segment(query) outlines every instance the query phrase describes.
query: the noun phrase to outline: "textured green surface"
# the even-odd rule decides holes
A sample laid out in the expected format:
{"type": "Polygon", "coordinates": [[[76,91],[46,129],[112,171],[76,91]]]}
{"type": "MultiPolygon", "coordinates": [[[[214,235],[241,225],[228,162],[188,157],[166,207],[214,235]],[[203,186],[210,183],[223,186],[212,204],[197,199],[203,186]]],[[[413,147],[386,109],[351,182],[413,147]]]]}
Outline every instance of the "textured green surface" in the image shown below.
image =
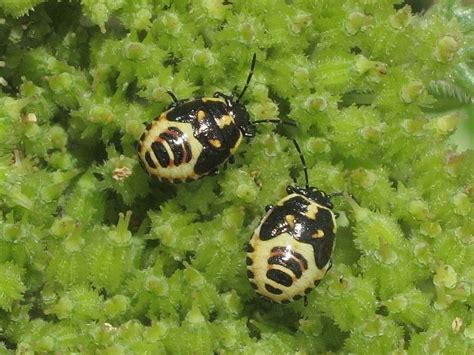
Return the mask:
{"type": "Polygon", "coordinates": [[[184,1],[120,0],[48,1],[0,1],[0,353],[133,353],[210,354],[215,353],[282,354],[326,352],[372,354],[396,353],[463,354],[474,352],[473,285],[474,276],[473,153],[473,59],[474,11],[453,1],[442,1],[421,16],[393,1],[305,1],[235,1],[226,5],[219,0],[184,1]],[[266,205],[282,197],[293,176],[303,183],[300,162],[291,143],[292,136],[299,141],[307,161],[312,184],[328,192],[348,191],[355,199],[334,198],[335,210],[341,213],[333,268],[318,288],[309,295],[307,308],[300,301],[289,305],[270,304],[256,296],[245,278],[245,246],[266,205]],[[298,128],[259,125],[257,138],[243,144],[233,164],[219,174],[190,184],[169,186],[149,179],[137,163],[135,143],[147,122],[157,115],[171,102],[166,90],[172,90],[180,99],[243,86],[253,53],[258,54],[255,75],[244,99],[253,119],[287,117],[298,122],[298,128]]]}

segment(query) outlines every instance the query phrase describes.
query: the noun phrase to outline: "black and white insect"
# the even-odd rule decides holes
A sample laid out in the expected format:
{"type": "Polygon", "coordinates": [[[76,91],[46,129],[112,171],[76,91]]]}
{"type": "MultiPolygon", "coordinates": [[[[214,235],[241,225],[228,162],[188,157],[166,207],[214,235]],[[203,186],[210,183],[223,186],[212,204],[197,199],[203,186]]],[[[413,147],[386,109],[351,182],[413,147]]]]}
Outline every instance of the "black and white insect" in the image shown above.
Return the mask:
{"type": "Polygon", "coordinates": [[[251,285],[257,293],[272,301],[279,303],[287,303],[305,297],[321,280],[332,265],[331,256],[334,246],[336,230],[336,215],[332,210],[331,198],[339,193],[329,195],[314,187],[309,186],[307,169],[305,161],[297,142],[293,140],[302,162],[305,176],[305,187],[287,186],[287,196],[278,201],[276,205],[270,205],[266,207],[266,214],[254,232],[247,247],[247,275],[251,285]]]}
{"type": "Polygon", "coordinates": [[[256,55],[254,54],[245,86],[237,97],[217,92],[211,97],[203,97],[186,100],[178,100],[173,93],[168,92],[173,101],[169,109],[154,119],[146,128],[139,141],[138,148],[138,155],[140,163],[148,174],[160,180],[173,183],[196,180],[204,176],[216,174],[220,165],[232,158],[242,141],[243,137],[252,138],[255,134],[255,124],[267,122],[294,125],[293,122],[276,119],[250,121],[249,113],[241,100],[248,87],[252,77],[256,61],[256,55]]]}

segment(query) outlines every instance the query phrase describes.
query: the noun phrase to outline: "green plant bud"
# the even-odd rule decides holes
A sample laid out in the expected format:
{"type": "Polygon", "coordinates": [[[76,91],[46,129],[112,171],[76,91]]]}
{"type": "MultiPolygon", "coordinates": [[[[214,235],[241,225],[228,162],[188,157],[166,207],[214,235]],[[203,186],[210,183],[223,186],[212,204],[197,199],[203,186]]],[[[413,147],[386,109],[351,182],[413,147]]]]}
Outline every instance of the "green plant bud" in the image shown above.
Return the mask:
{"type": "Polygon", "coordinates": [[[80,251],[84,244],[84,240],[81,235],[79,229],[77,229],[69,235],[68,236],[64,241],[64,246],[66,251],[71,252],[71,253],[80,251]]]}
{"type": "Polygon", "coordinates": [[[52,91],[60,94],[63,93],[67,92],[71,88],[73,79],[71,74],[67,73],[62,73],[58,75],[50,78],[49,82],[49,86],[52,91]]]}
{"type": "Polygon", "coordinates": [[[109,106],[103,105],[95,105],[89,110],[88,117],[88,118],[91,122],[96,123],[105,124],[110,123],[113,119],[114,115],[113,112],[109,106]]]}
{"type": "Polygon", "coordinates": [[[416,289],[412,289],[404,293],[400,294],[384,302],[391,316],[395,320],[401,322],[405,322],[413,324],[418,327],[425,327],[429,321],[429,316],[431,312],[429,299],[420,291],[416,289]]]}
{"type": "Polygon", "coordinates": [[[458,192],[453,198],[453,203],[455,207],[454,212],[455,213],[461,216],[467,216],[473,210],[472,205],[469,198],[466,194],[462,192],[458,192]]]}
{"type": "Polygon", "coordinates": [[[294,15],[296,16],[291,17],[289,21],[290,23],[290,28],[293,33],[298,34],[299,34],[312,24],[312,21],[311,14],[303,11],[299,11],[294,15]]]}
{"type": "Polygon", "coordinates": [[[427,353],[438,353],[442,351],[445,348],[447,339],[446,340],[446,335],[440,332],[439,332],[428,338],[423,347],[423,351],[427,353]]]}
{"type": "MultiPolygon", "coordinates": [[[[115,345],[113,345],[101,350],[100,353],[102,355],[124,355],[126,354],[126,350],[124,346],[117,344],[115,345]]],[[[105,32],[105,31],[106,30],[102,31],[105,32]]]]}
{"type": "Polygon", "coordinates": [[[127,42],[123,48],[124,52],[124,57],[130,60],[138,62],[142,61],[148,58],[149,54],[147,53],[146,46],[145,47],[142,43],[132,42],[127,42]]]}
{"type": "Polygon", "coordinates": [[[40,340],[36,341],[33,345],[36,351],[43,352],[53,351],[55,348],[55,341],[52,337],[48,336],[43,336],[40,340]]]}
{"type": "Polygon", "coordinates": [[[56,169],[65,171],[70,170],[76,168],[76,162],[77,162],[74,157],[70,154],[66,152],[53,152],[48,158],[48,163],[51,167],[56,169]]]}
{"type": "Polygon", "coordinates": [[[464,336],[469,339],[474,339],[474,321],[472,321],[468,327],[467,325],[464,331],[464,336]]]}
{"type": "Polygon", "coordinates": [[[144,338],[150,341],[155,342],[164,339],[168,334],[169,326],[164,322],[160,321],[158,322],[154,322],[151,326],[146,329],[144,336],[144,338]]]}
{"type": "Polygon", "coordinates": [[[221,296],[223,298],[224,308],[226,311],[233,315],[237,315],[242,309],[242,305],[240,299],[236,293],[234,292],[229,292],[221,296]]]}
{"type": "Polygon", "coordinates": [[[348,35],[353,35],[360,31],[365,31],[368,25],[369,26],[370,25],[372,21],[372,17],[364,14],[360,12],[354,12],[350,13],[347,19],[344,24],[344,27],[348,35]]]}
{"type": "Polygon", "coordinates": [[[13,263],[8,262],[0,264],[0,278],[2,281],[0,287],[0,308],[6,311],[10,311],[12,306],[15,301],[23,300],[23,294],[27,289],[24,284],[22,280],[22,276],[23,272],[20,268],[13,263]]]}
{"type": "Polygon", "coordinates": [[[146,280],[145,287],[152,292],[158,296],[162,296],[165,297],[168,295],[169,291],[168,284],[165,278],[152,275],[150,275],[146,280]]]}
{"type": "MultiPolygon", "coordinates": [[[[105,24],[109,18],[110,12],[108,6],[103,3],[99,2],[86,1],[85,3],[84,1],[86,15],[87,14],[92,22],[99,26],[102,33],[106,33],[105,24]]],[[[109,4],[112,5],[113,1],[109,4]]]]}
{"type": "Polygon", "coordinates": [[[345,351],[351,352],[372,353],[387,353],[392,351],[398,347],[398,340],[403,333],[403,329],[395,324],[395,323],[381,316],[374,316],[376,317],[363,320],[361,326],[356,329],[354,333],[345,344],[345,351]]]}
{"type": "Polygon", "coordinates": [[[345,275],[347,271],[342,266],[340,272],[336,270],[327,275],[324,281],[325,286],[323,290],[320,286],[312,293],[308,295],[309,300],[308,313],[313,312],[317,309],[321,312],[333,318],[338,327],[345,332],[355,328],[356,323],[360,325],[360,319],[364,319],[363,314],[372,314],[376,308],[375,292],[370,281],[361,278],[345,275]]]}
{"type": "Polygon", "coordinates": [[[121,295],[116,295],[111,298],[105,301],[103,305],[103,309],[107,317],[115,318],[118,316],[123,314],[127,311],[130,306],[131,301],[128,297],[121,295]]]}
{"type": "Polygon", "coordinates": [[[310,153],[310,155],[323,155],[328,154],[331,150],[330,144],[328,140],[324,138],[314,137],[313,137],[309,139],[305,145],[304,149],[310,153]]]}
{"type": "Polygon", "coordinates": [[[332,58],[329,58],[325,61],[318,62],[315,67],[315,75],[312,82],[320,82],[324,89],[332,91],[334,90],[338,91],[350,86],[352,80],[354,79],[351,73],[353,64],[353,60],[345,57],[336,57],[332,58]]]}
{"type": "Polygon", "coordinates": [[[160,17],[160,20],[163,26],[163,30],[170,34],[174,36],[177,36],[181,31],[182,26],[183,26],[177,14],[175,13],[170,12],[166,12],[163,16],[160,17]]]}
{"type": "Polygon", "coordinates": [[[452,133],[456,128],[462,116],[457,112],[452,112],[434,118],[427,124],[428,128],[438,135],[446,135],[452,133]]]}
{"type": "Polygon", "coordinates": [[[51,135],[51,139],[53,147],[57,149],[64,149],[67,143],[67,135],[63,128],[59,126],[52,126],[49,133],[51,135]]]}
{"type": "Polygon", "coordinates": [[[354,201],[350,199],[349,202],[353,208],[357,224],[354,229],[354,234],[357,236],[356,243],[360,249],[369,252],[378,252],[380,257],[384,259],[388,258],[395,262],[396,256],[394,253],[393,247],[403,242],[403,235],[398,225],[392,220],[386,216],[368,211],[370,210],[359,207],[354,201]]]}
{"type": "Polygon", "coordinates": [[[211,52],[207,50],[196,50],[192,53],[191,58],[192,56],[192,61],[195,65],[203,67],[209,67],[213,66],[216,62],[211,52]]]}
{"type": "Polygon", "coordinates": [[[417,98],[423,94],[425,89],[423,83],[419,81],[413,81],[403,86],[399,93],[401,101],[405,103],[410,103],[414,102],[417,98]]]}
{"type": "Polygon", "coordinates": [[[203,8],[207,11],[210,17],[211,18],[217,20],[223,20],[225,17],[225,15],[229,8],[227,6],[226,8],[226,3],[222,3],[221,1],[217,0],[203,0],[202,3],[203,8]]]}
{"type": "Polygon", "coordinates": [[[447,35],[438,40],[438,41],[433,52],[433,56],[437,61],[445,63],[453,60],[454,56],[459,49],[460,46],[457,40],[451,36],[447,35]]]}
{"type": "Polygon", "coordinates": [[[112,345],[116,340],[117,328],[108,323],[103,323],[98,327],[92,330],[91,334],[93,338],[96,343],[101,345],[104,346],[112,345]]]}
{"type": "Polygon", "coordinates": [[[139,9],[134,15],[133,20],[131,27],[136,29],[143,30],[150,28],[151,24],[150,20],[152,16],[151,10],[144,8],[139,9]]]}
{"type": "Polygon", "coordinates": [[[402,29],[408,26],[410,23],[412,19],[412,15],[411,8],[409,5],[405,5],[405,6],[398,10],[395,14],[390,16],[389,21],[390,24],[393,28],[398,29],[402,29]]]}
{"type": "Polygon", "coordinates": [[[424,235],[431,238],[435,238],[442,234],[442,227],[436,222],[427,222],[429,221],[422,223],[420,227],[420,232],[424,235]]]}
{"type": "Polygon", "coordinates": [[[417,118],[419,119],[407,119],[402,121],[401,125],[405,132],[410,135],[418,137],[423,136],[426,134],[426,133],[424,129],[425,125],[428,121],[422,118],[417,118]]]}
{"type": "Polygon", "coordinates": [[[269,117],[278,117],[279,115],[279,111],[278,107],[274,102],[270,101],[267,101],[263,103],[257,103],[250,105],[250,111],[253,116],[257,119],[265,119],[269,117]]]}
{"type": "Polygon", "coordinates": [[[457,274],[456,272],[451,266],[447,265],[442,265],[437,268],[436,273],[433,279],[433,281],[434,285],[438,287],[442,287],[450,289],[454,287],[456,285],[457,281],[457,274]]]}
{"type": "Polygon", "coordinates": [[[418,263],[422,265],[428,265],[432,263],[433,257],[430,252],[430,248],[428,244],[423,242],[412,242],[414,243],[413,250],[415,256],[418,263]]]}
{"type": "Polygon", "coordinates": [[[375,82],[379,82],[382,78],[387,72],[387,64],[381,62],[371,61],[362,55],[358,55],[356,58],[355,67],[356,70],[359,74],[364,75],[371,81],[375,82]]]}
{"type": "Polygon", "coordinates": [[[75,230],[77,226],[75,220],[70,217],[66,216],[60,219],[55,219],[50,229],[50,233],[55,236],[58,237],[64,237],[71,233],[75,230]]]}
{"type": "Polygon", "coordinates": [[[128,227],[132,213],[131,211],[127,211],[125,215],[122,213],[119,214],[119,219],[117,224],[116,229],[112,230],[108,233],[108,237],[119,246],[124,246],[130,243],[131,234],[128,230],[128,227]]]}
{"type": "Polygon", "coordinates": [[[304,107],[308,112],[317,111],[324,111],[326,110],[328,105],[327,101],[324,97],[313,95],[307,97],[306,101],[304,103],[304,107]]]}
{"type": "Polygon", "coordinates": [[[73,302],[69,297],[65,296],[64,296],[60,298],[60,299],[56,304],[50,307],[45,310],[45,314],[54,314],[60,319],[70,318],[71,317],[74,306],[73,302]]]}
{"type": "Polygon", "coordinates": [[[418,200],[414,200],[413,202],[412,200],[408,206],[408,210],[411,215],[415,218],[419,220],[425,220],[429,218],[430,216],[429,209],[427,205],[422,201],[418,200]]]}

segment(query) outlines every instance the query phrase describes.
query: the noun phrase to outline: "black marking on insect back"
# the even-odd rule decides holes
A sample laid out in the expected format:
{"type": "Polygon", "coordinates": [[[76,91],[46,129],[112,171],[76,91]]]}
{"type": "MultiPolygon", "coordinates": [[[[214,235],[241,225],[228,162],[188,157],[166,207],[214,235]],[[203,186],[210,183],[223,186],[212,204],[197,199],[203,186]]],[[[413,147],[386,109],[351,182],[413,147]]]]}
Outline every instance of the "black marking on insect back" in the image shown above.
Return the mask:
{"type": "Polygon", "coordinates": [[[269,292],[273,294],[278,295],[283,293],[283,291],[268,284],[265,284],[265,289],[269,292]]]}
{"type": "Polygon", "coordinates": [[[193,130],[193,135],[202,146],[202,150],[195,164],[194,171],[199,176],[207,175],[230,157],[232,147],[233,149],[240,138],[241,133],[239,127],[233,122],[220,128],[217,121],[224,116],[232,116],[228,106],[224,102],[206,98],[200,98],[181,103],[167,112],[167,119],[171,122],[178,122],[191,123],[193,130]],[[220,141],[220,144],[215,143],[220,141]]]}
{"type": "Polygon", "coordinates": [[[250,281],[250,284],[252,288],[256,290],[257,288],[258,290],[258,287],[254,282],[250,281]]]}
{"type": "Polygon", "coordinates": [[[314,283],[314,287],[316,287],[320,284],[321,280],[320,278],[319,280],[315,280],[314,283]]]}
{"type": "Polygon", "coordinates": [[[246,259],[246,265],[251,266],[253,264],[253,260],[251,258],[247,256],[246,259]]]}
{"type": "Polygon", "coordinates": [[[254,278],[254,274],[251,270],[247,270],[247,276],[249,279],[253,279],[254,278]]]}
{"type": "Polygon", "coordinates": [[[267,271],[266,276],[269,279],[277,283],[287,287],[290,287],[293,283],[291,276],[278,269],[271,269],[267,271]]]}
{"type": "Polygon", "coordinates": [[[156,166],[154,162],[151,157],[150,153],[147,150],[145,154],[145,159],[147,163],[152,169],[156,169],[156,166]]]}
{"type": "Polygon", "coordinates": [[[254,252],[254,249],[251,244],[247,244],[247,246],[246,251],[250,253],[254,252]]]}
{"type": "Polygon", "coordinates": [[[190,145],[186,136],[179,128],[175,127],[169,127],[166,131],[162,132],[159,136],[159,138],[167,143],[171,150],[174,158],[173,162],[176,167],[184,163],[188,163],[192,157],[191,149],[190,145]]]}
{"type": "Polygon", "coordinates": [[[286,260],[280,256],[273,256],[268,259],[268,264],[273,265],[280,265],[292,271],[295,276],[295,277],[299,279],[302,275],[301,265],[295,260],[294,259],[290,259],[286,260]]]}
{"type": "Polygon", "coordinates": [[[323,268],[327,265],[330,260],[334,244],[335,235],[333,231],[333,223],[332,216],[331,212],[325,209],[320,209],[317,215],[316,222],[320,223],[319,224],[319,229],[322,229],[324,233],[324,237],[320,238],[301,238],[300,241],[311,244],[313,246],[316,264],[319,269],[323,268]]]}
{"type": "Polygon", "coordinates": [[[222,102],[211,101],[205,102],[201,97],[196,99],[190,100],[185,102],[181,102],[166,113],[166,118],[170,121],[174,122],[193,123],[196,119],[197,113],[200,109],[206,113],[213,113],[226,112],[227,110],[226,105],[222,102]]]}
{"type": "Polygon", "coordinates": [[[306,288],[304,291],[304,292],[306,295],[310,293],[312,290],[312,288],[306,288]]]}
{"type": "Polygon", "coordinates": [[[320,270],[326,265],[330,258],[333,248],[335,235],[333,231],[334,225],[331,211],[325,208],[319,208],[315,219],[308,218],[305,214],[308,210],[310,202],[301,196],[297,196],[285,201],[282,206],[275,206],[271,212],[263,222],[260,229],[260,239],[267,240],[274,238],[283,233],[287,233],[300,242],[309,244],[313,247],[315,260],[317,266],[320,270]],[[312,235],[318,230],[323,230],[324,237],[316,238],[312,235]],[[290,225],[285,217],[290,214],[294,216],[294,219],[290,225]]]}
{"type": "Polygon", "coordinates": [[[274,238],[283,233],[288,232],[293,236],[300,231],[301,226],[308,218],[304,215],[310,203],[307,200],[300,196],[296,196],[284,202],[283,206],[275,206],[270,214],[261,225],[260,232],[260,236],[261,240],[268,240],[274,238]],[[291,215],[295,215],[294,226],[292,229],[285,217],[290,214],[291,215]],[[296,228],[296,224],[298,224],[298,228],[296,228]]]}
{"type": "Polygon", "coordinates": [[[267,260],[268,264],[273,265],[280,265],[292,271],[296,278],[300,278],[303,272],[308,268],[308,264],[306,259],[301,254],[289,249],[287,249],[284,247],[274,247],[271,251],[271,257],[267,260]]]}
{"type": "Polygon", "coordinates": [[[145,132],[147,131],[143,132],[139,139],[140,141],[144,141],[144,140],[146,136],[147,132],[145,132]]]}
{"type": "Polygon", "coordinates": [[[195,119],[192,123],[193,127],[193,133],[195,137],[202,145],[202,151],[195,165],[195,173],[199,175],[204,175],[215,169],[219,165],[225,162],[231,155],[231,151],[234,147],[239,139],[241,134],[239,129],[234,123],[228,124],[219,128],[218,121],[224,116],[229,116],[230,114],[225,104],[221,102],[212,101],[202,102],[199,110],[205,113],[205,116],[199,120],[195,119]],[[219,144],[214,143],[219,142],[219,144]]]}
{"type": "Polygon", "coordinates": [[[168,167],[170,160],[167,150],[161,142],[156,142],[156,141],[151,144],[151,147],[159,163],[163,168],[168,167]]]}
{"type": "Polygon", "coordinates": [[[302,298],[304,296],[300,295],[295,295],[293,298],[294,301],[296,301],[302,298]]]}

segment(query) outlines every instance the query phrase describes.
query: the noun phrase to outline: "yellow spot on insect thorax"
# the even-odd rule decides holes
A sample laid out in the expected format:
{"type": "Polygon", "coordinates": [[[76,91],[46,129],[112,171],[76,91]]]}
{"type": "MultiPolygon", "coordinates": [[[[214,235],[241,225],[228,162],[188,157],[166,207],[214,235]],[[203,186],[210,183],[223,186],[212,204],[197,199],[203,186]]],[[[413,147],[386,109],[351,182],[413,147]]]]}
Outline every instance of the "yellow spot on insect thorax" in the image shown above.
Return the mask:
{"type": "Polygon", "coordinates": [[[197,120],[200,122],[206,117],[206,113],[204,112],[205,111],[199,110],[196,115],[197,120]]]}
{"type": "Polygon", "coordinates": [[[287,223],[290,227],[291,228],[293,229],[295,224],[295,222],[294,224],[295,219],[294,215],[287,215],[286,214],[285,219],[287,223]]]}
{"type": "Polygon", "coordinates": [[[316,219],[316,216],[318,212],[318,207],[316,204],[312,203],[313,204],[308,205],[307,210],[304,215],[310,219],[316,219]]]}
{"type": "Polygon", "coordinates": [[[221,129],[225,127],[226,126],[233,124],[234,122],[233,118],[229,115],[224,115],[217,119],[217,124],[221,129]]]}
{"type": "Polygon", "coordinates": [[[212,146],[216,148],[220,148],[221,146],[221,141],[217,139],[210,139],[209,142],[212,146]]]}
{"type": "Polygon", "coordinates": [[[324,237],[324,231],[320,229],[318,230],[314,233],[313,233],[312,237],[313,235],[313,238],[320,238],[324,237]]]}

